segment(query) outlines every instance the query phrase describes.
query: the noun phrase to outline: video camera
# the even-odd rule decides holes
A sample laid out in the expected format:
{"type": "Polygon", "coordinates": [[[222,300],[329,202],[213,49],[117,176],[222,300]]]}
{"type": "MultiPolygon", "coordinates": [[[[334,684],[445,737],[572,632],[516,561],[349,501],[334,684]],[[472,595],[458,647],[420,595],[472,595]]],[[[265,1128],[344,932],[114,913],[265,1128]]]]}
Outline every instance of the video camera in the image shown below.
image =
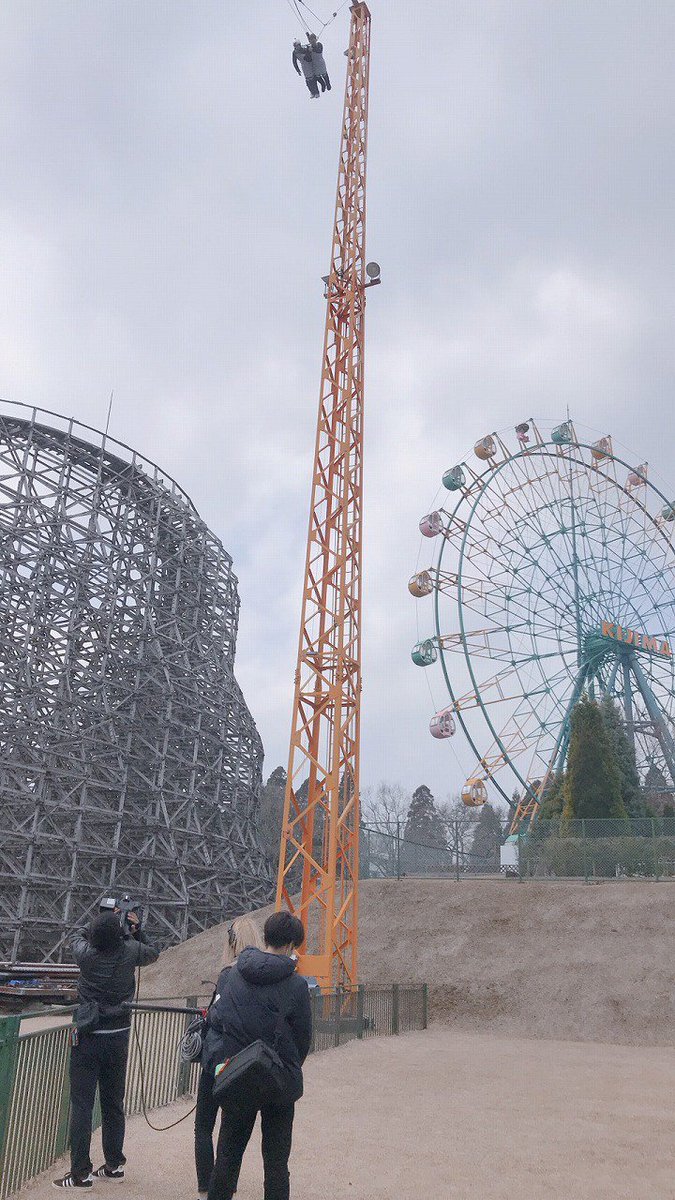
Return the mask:
{"type": "Polygon", "coordinates": [[[128,936],[132,933],[132,926],[128,918],[130,912],[136,912],[139,906],[138,902],[133,900],[127,893],[120,898],[110,897],[103,897],[100,902],[99,907],[100,912],[113,911],[118,910],[118,915],[123,932],[128,936]]]}

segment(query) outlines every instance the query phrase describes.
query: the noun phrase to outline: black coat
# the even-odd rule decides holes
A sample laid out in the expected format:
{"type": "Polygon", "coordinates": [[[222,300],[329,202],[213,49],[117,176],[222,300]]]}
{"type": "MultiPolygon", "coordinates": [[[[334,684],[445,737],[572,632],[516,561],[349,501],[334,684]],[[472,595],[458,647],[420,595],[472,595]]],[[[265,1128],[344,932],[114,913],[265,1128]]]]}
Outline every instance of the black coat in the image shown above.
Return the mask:
{"type": "Polygon", "coordinates": [[[219,977],[219,991],[209,1013],[209,1024],[203,1061],[205,1070],[213,1074],[218,1063],[232,1057],[259,1039],[276,1049],[284,1065],[287,1079],[284,1100],[289,1103],[299,1099],[303,1091],[302,1065],[309,1051],[312,1033],[312,1022],[309,992],[306,981],[295,973],[295,963],[288,957],[248,948],[239,955],[236,965],[219,977]]]}
{"type": "MultiPolygon", "coordinates": [[[[144,934],[139,932],[138,939],[131,937],[122,941],[118,948],[107,954],[94,948],[89,941],[87,933],[83,931],[73,937],[71,947],[74,959],[80,969],[78,984],[78,998],[80,1002],[95,1000],[102,1009],[118,1007],[125,1002],[133,1000],[135,992],[135,971],[137,967],[156,962],[160,952],[149,944],[144,934]]],[[[111,1016],[101,1015],[100,1028],[129,1028],[131,1014],[127,1013],[111,1016]]]]}

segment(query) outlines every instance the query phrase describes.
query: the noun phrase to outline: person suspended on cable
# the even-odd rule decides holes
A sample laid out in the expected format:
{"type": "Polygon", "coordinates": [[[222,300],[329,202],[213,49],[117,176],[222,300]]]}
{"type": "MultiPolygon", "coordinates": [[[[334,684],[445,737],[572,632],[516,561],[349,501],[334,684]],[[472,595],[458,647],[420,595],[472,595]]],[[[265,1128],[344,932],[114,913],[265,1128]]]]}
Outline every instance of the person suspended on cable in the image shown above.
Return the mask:
{"type": "Polygon", "coordinates": [[[331,90],[331,85],[323,53],[323,47],[322,43],[318,41],[316,35],[307,32],[308,46],[311,53],[312,61],[314,72],[322,91],[331,90]]]}
{"type": "Polygon", "coordinates": [[[299,74],[303,74],[311,98],[319,98],[319,93],[313,60],[313,56],[309,46],[303,46],[299,40],[295,40],[293,47],[292,62],[295,70],[299,74]]]}

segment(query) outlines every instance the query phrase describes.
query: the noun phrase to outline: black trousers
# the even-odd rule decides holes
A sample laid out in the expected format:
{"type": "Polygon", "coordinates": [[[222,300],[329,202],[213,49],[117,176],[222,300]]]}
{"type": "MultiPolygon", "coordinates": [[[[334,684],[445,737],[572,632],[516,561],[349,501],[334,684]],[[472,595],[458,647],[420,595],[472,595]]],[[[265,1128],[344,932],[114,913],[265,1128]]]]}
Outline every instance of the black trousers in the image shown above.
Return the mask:
{"type": "Polygon", "coordinates": [[[264,1200],[290,1200],[290,1179],[288,1164],[292,1142],[292,1130],[295,1105],[291,1104],[264,1104],[261,1109],[257,1105],[233,1104],[223,1109],[215,1164],[208,1191],[208,1200],[231,1200],[236,1188],[243,1155],[250,1138],[258,1112],[261,1111],[263,1161],[264,1165],[264,1200]]]}
{"type": "Polygon", "coordinates": [[[93,1109],[97,1083],[99,1088],[102,1118],[102,1140],[105,1163],[114,1170],[125,1163],[123,1148],[125,1131],[124,1100],[126,1069],[129,1040],[128,1030],[113,1034],[81,1034],[78,1045],[72,1047],[70,1062],[71,1117],[70,1139],[72,1175],[80,1179],[86,1177],[92,1169],[90,1154],[93,1109]]]}
{"type": "Polygon", "coordinates": [[[212,1097],[213,1076],[202,1070],[199,1081],[195,1114],[195,1157],[198,1191],[207,1193],[214,1164],[213,1134],[220,1107],[212,1097]]]}

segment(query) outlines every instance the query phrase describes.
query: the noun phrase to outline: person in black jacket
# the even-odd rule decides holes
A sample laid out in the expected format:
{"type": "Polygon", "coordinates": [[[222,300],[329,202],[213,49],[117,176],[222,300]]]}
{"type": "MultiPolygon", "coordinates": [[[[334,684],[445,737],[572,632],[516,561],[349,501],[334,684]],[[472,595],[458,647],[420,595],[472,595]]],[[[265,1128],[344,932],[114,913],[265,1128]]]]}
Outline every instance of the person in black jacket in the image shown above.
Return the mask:
{"type": "Polygon", "coordinates": [[[141,929],[138,916],[130,911],[124,928],[116,911],[102,913],[92,921],[88,931],[76,934],[70,945],[79,970],[78,1003],[71,1042],[70,1075],[71,1099],[71,1171],[53,1183],[56,1188],[91,1188],[95,1177],[118,1181],[124,1178],[123,1142],[125,1133],[124,1096],[131,1013],[125,1005],[134,998],[136,967],[156,961],[159,952],[149,944],[141,929]],[[104,1164],[93,1173],[90,1152],[93,1108],[97,1083],[101,1105],[104,1164]]]}
{"type": "Polygon", "coordinates": [[[231,1200],[235,1190],[242,1159],[259,1110],[261,1114],[264,1173],[264,1200],[290,1200],[289,1164],[295,1103],[303,1094],[302,1066],[310,1048],[312,1032],[311,1007],[307,982],[297,975],[293,952],[304,942],[304,929],[301,921],[287,912],[278,912],[268,918],[264,928],[265,952],[252,948],[244,950],[228,974],[224,990],[212,1008],[205,1049],[206,1066],[213,1072],[218,1063],[232,1057],[259,1039],[276,1049],[284,1068],[284,1092],[280,1101],[261,1105],[255,1096],[225,1102],[223,1108],[216,1160],[209,1187],[208,1200],[231,1200]]]}
{"type": "MultiPolygon", "coordinates": [[[[203,1065],[198,1086],[195,1114],[195,1161],[197,1178],[198,1200],[207,1200],[209,1183],[214,1164],[213,1133],[220,1110],[219,1102],[212,1096],[214,1077],[203,1065]]],[[[210,1020],[211,1007],[217,1003],[224,989],[228,974],[243,951],[249,947],[262,948],[263,941],[255,922],[249,916],[240,916],[232,921],[228,928],[223,962],[207,1018],[207,1024],[210,1020]]]]}

